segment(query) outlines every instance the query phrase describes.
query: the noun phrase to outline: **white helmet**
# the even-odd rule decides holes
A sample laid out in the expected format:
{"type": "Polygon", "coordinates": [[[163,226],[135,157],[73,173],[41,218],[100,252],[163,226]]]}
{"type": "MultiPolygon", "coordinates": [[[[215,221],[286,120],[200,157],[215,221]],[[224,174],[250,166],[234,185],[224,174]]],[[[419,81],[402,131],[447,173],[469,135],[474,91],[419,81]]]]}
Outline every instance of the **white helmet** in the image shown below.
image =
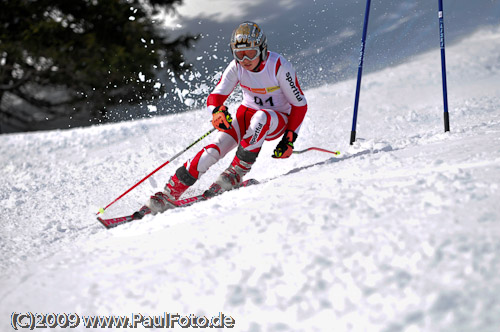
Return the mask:
{"type": "Polygon", "coordinates": [[[267,48],[267,39],[265,35],[261,29],[255,22],[245,21],[238,26],[233,32],[231,37],[230,44],[231,50],[235,59],[238,60],[243,60],[237,57],[236,52],[241,51],[252,50],[256,50],[257,54],[252,58],[245,56],[248,60],[253,60],[259,56],[262,61],[266,60],[268,55],[267,48]]]}

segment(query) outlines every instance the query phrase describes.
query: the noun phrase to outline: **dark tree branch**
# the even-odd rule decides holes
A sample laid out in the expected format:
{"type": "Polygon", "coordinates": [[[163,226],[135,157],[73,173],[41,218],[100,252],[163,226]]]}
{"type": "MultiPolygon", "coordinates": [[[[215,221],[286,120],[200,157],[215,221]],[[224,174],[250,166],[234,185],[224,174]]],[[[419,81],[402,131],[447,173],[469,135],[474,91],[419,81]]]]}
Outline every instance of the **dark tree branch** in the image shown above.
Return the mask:
{"type": "Polygon", "coordinates": [[[32,71],[29,71],[23,78],[18,80],[14,83],[9,85],[5,85],[5,84],[0,85],[0,90],[5,91],[9,91],[14,90],[18,88],[27,82],[28,82],[32,75],[32,71]]]}

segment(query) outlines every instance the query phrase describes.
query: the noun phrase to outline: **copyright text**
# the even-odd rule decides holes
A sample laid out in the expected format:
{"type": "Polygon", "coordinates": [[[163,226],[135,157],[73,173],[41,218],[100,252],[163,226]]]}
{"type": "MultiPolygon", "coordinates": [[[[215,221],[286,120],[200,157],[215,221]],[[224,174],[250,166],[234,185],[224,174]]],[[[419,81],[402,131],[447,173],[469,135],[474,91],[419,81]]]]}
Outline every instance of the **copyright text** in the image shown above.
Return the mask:
{"type": "Polygon", "coordinates": [[[93,328],[136,328],[141,326],[147,328],[172,328],[176,327],[187,328],[232,328],[236,325],[234,318],[221,312],[217,315],[213,316],[209,318],[205,316],[198,316],[191,314],[187,316],[165,312],[163,314],[150,316],[137,313],[133,313],[129,315],[116,316],[112,315],[106,316],[96,315],[92,316],[73,313],[44,313],[44,314],[28,312],[22,313],[13,312],[11,316],[11,325],[15,330],[22,329],[55,328],[74,328],[78,327],[93,328]]]}

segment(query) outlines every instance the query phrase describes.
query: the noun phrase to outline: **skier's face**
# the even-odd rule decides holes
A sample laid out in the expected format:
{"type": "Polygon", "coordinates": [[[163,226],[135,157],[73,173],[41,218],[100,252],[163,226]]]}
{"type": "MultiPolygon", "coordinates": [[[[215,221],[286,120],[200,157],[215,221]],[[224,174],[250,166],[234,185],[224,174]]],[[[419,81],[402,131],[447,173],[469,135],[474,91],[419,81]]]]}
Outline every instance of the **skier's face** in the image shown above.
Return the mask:
{"type": "Polygon", "coordinates": [[[260,57],[260,51],[253,49],[243,49],[241,50],[235,50],[234,49],[233,54],[236,60],[247,70],[253,70],[258,65],[260,57]]]}
{"type": "Polygon", "coordinates": [[[257,58],[253,60],[249,60],[246,58],[245,58],[242,60],[238,60],[242,67],[247,70],[251,71],[255,68],[256,68],[259,63],[259,59],[257,56],[257,58]]]}

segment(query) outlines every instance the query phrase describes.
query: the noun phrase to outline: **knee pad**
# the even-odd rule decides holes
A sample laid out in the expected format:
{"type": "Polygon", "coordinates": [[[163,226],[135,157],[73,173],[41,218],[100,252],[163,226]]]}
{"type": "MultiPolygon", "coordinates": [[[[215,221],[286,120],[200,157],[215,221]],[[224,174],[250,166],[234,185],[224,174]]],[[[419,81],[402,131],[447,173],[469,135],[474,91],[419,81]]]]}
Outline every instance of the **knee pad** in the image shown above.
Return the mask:
{"type": "Polygon", "coordinates": [[[254,152],[246,150],[240,145],[239,145],[237,150],[236,155],[238,158],[238,159],[247,163],[252,164],[256,161],[257,155],[258,157],[259,152],[254,152]]]}

